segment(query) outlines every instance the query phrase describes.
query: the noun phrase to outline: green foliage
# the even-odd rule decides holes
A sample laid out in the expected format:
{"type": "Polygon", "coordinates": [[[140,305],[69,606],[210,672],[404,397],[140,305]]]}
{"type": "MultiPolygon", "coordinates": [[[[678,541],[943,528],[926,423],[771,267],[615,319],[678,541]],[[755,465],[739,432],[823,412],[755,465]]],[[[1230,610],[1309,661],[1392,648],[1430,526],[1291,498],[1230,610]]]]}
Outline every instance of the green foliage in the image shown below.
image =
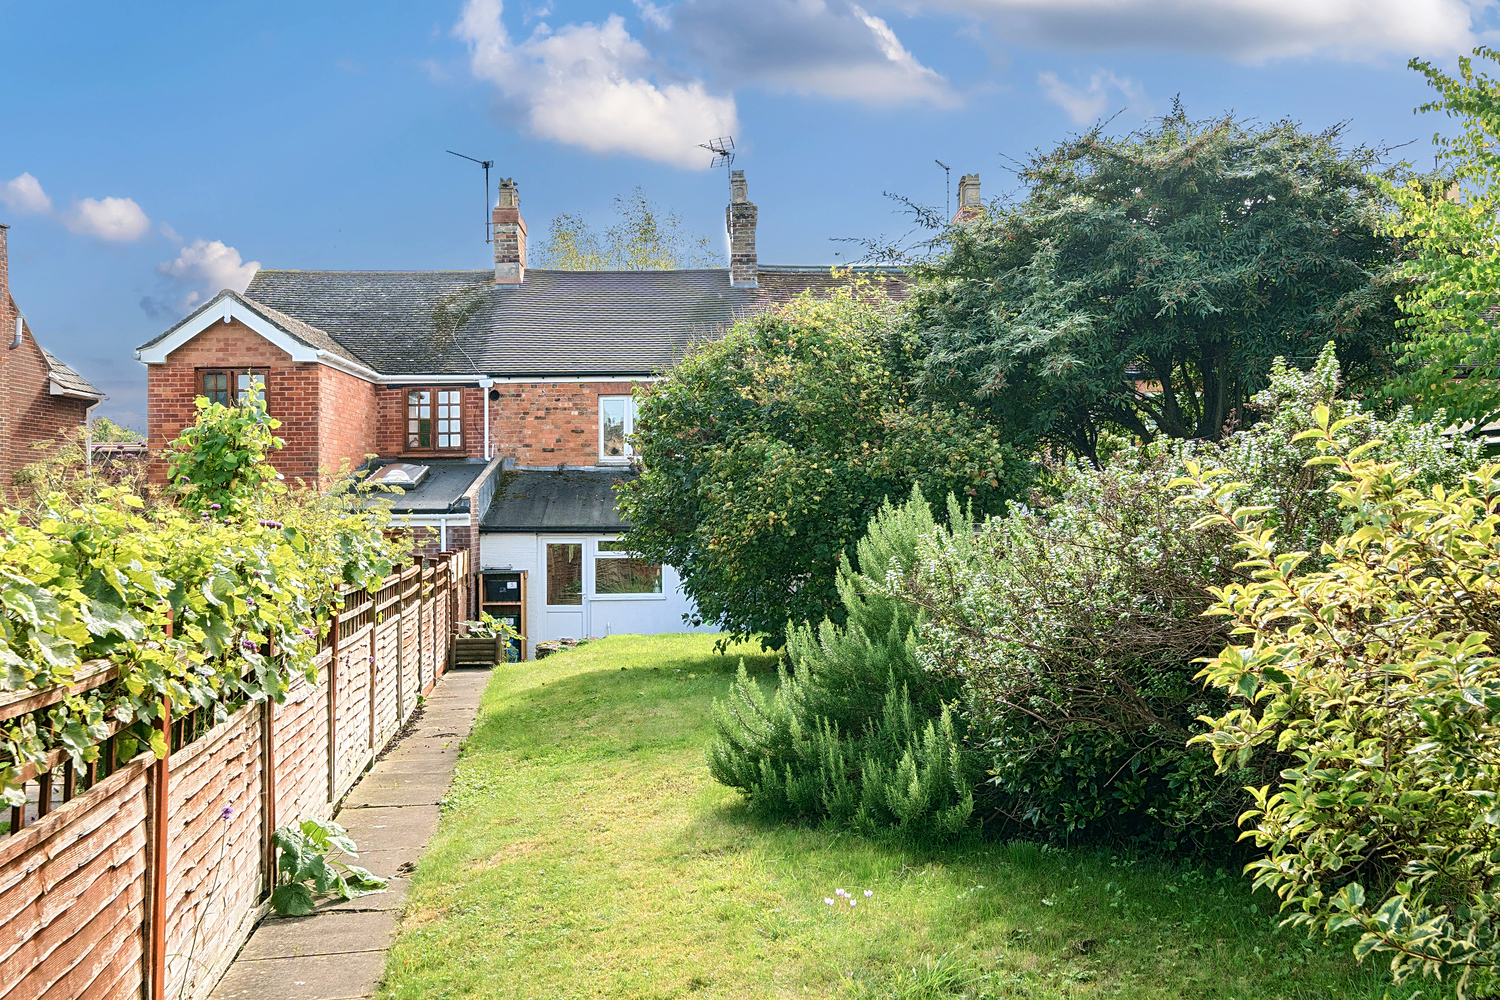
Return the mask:
{"type": "Polygon", "coordinates": [[[1273,748],[1290,759],[1278,778],[1252,790],[1254,805],[1241,819],[1265,856],[1248,865],[1258,885],[1275,889],[1292,924],[1306,924],[1311,932],[1360,931],[1355,955],[1389,954],[1398,982],[1416,973],[1457,975],[1460,985],[1495,986],[1500,954],[1500,901],[1494,893],[1500,862],[1500,665],[1491,645],[1499,627],[1500,466],[1486,465],[1452,483],[1424,484],[1421,469],[1372,457],[1373,445],[1357,443],[1360,419],[1318,407],[1304,436],[1322,453],[1311,461],[1341,476],[1333,491],[1350,514],[1349,531],[1321,545],[1319,557],[1280,543],[1263,507],[1239,505],[1232,472],[1191,467],[1182,483],[1213,509],[1200,523],[1234,533],[1252,578],[1214,589],[1218,613],[1249,643],[1230,645],[1208,664],[1201,676],[1234,702],[1194,742],[1211,748],[1219,765],[1230,769],[1273,748]]]}
{"type": "Polygon", "coordinates": [[[312,913],[317,896],[335,895],[344,900],[382,891],[386,888],[386,881],[361,868],[341,860],[342,854],[357,860],[357,847],[342,827],[332,821],[309,819],[297,825],[282,826],[273,833],[272,840],[277,853],[276,883],[272,891],[270,901],[274,910],[282,916],[301,916],[312,913]]]}
{"type": "Polygon", "coordinates": [[[257,390],[253,386],[246,397],[234,406],[212,403],[200,396],[194,401],[200,416],[165,449],[170,478],[184,506],[195,511],[212,510],[225,517],[247,510],[264,487],[281,476],[268,462],[269,453],[285,444],[272,433],[281,423],[269,415],[257,390]]]}
{"type": "Polygon", "coordinates": [[[616,196],[613,206],[618,220],[599,235],[583,216],[566,213],[554,217],[550,222],[548,239],[535,248],[533,267],[565,270],[663,270],[722,266],[722,256],[714,252],[707,237],[695,237],[683,232],[681,217],[671,210],[664,212],[638,187],[628,196],[616,196]]]}
{"type": "MultiPolygon", "coordinates": [[[[1205,749],[1187,740],[1203,730],[1198,718],[1227,708],[1226,695],[1201,687],[1196,661],[1219,652],[1230,638],[1227,623],[1203,614],[1214,602],[1213,587],[1244,580],[1229,530],[1194,530],[1195,515],[1178,505],[1176,481],[1194,463],[1210,462],[1234,470],[1240,502],[1254,503],[1283,536],[1311,545],[1342,533],[1347,515],[1329,488],[1338,478],[1327,468],[1305,465],[1316,449],[1300,438],[1318,407],[1352,415],[1356,404],[1338,399],[1338,368],[1331,345],[1307,374],[1280,362],[1271,365],[1271,385],[1254,400],[1264,419],[1220,442],[1163,442],[1118,456],[1102,470],[1072,463],[1051,469],[1055,496],[1038,492],[1032,506],[986,522],[976,534],[937,532],[919,549],[913,595],[925,611],[919,659],[930,669],[963,682],[972,732],[986,741],[997,808],[1022,830],[1057,838],[1125,838],[1172,847],[1221,848],[1232,842],[1246,784],[1270,779],[1283,762],[1273,756],[1251,758],[1220,774],[1205,749]]],[[[1390,420],[1364,420],[1353,434],[1383,455],[1406,462],[1428,482],[1456,479],[1479,462],[1473,443],[1451,442],[1407,411],[1390,420]]]]}
{"type": "Polygon", "coordinates": [[[1333,338],[1346,374],[1357,388],[1384,376],[1397,315],[1390,276],[1398,249],[1378,232],[1382,208],[1378,185],[1367,174],[1379,164],[1377,151],[1339,146],[1341,126],[1310,135],[1288,120],[1264,126],[1231,118],[1191,122],[1180,105],[1145,130],[1119,139],[1106,136],[1102,125],[1032,159],[1021,171],[1025,196],[946,231],[944,252],[917,268],[909,322],[930,347],[919,384],[926,399],[972,401],[1019,447],[1081,456],[1098,464],[1101,436],[1115,430],[1146,440],[1156,436],[1217,440],[1251,395],[1263,388],[1274,356],[1311,360],[1313,347],[1333,338]]]}
{"type": "Polygon", "coordinates": [[[147,438],[145,433],[136,431],[127,426],[121,425],[104,416],[95,417],[90,426],[90,434],[93,442],[132,442],[143,441],[147,438]]]}
{"type": "MultiPolygon", "coordinates": [[[[916,488],[899,509],[885,503],[856,547],[860,571],[841,557],[836,585],[848,619],[843,627],[826,618],[817,630],[806,624],[793,627],[786,647],[794,672],[778,667],[778,688],[769,700],[742,666],[728,700],[714,705],[715,738],[708,750],[709,771],[721,783],[741,790],[756,814],[772,817],[824,818],[867,831],[892,826],[916,833],[953,836],[969,822],[978,771],[960,749],[960,738],[947,703],[957,695],[956,686],[925,675],[916,657],[917,612],[898,590],[914,563],[919,540],[937,530],[927,503],[916,488]]],[[[968,523],[956,509],[951,514],[968,523]]]]}
{"type": "MultiPolygon", "coordinates": [[[[1415,252],[1404,268],[1412,283],[1400,299],[1408,342],[1404,361],[1414,368],[1392,387],[1394,393],[1416,401],[1427,413],[1443,407],[1453,419],[1482,423],[1495,418],[1500,407],[1500,341],[1494,334],[1495,311],[1500,302],[1500,157],[1495,144],[1500,135],[1500,81],[1475,71],[1472,58],[1460,58],[1458,77],[1450,76],[1427,62],[1413,59],[1409,65],[1423,74],[1441,96],[1416,110],[1439,113],[1460,123],[1456,136],[1435,135],[1440,164],[1432,176],[1386,186],[1400,213],[1390,223],[1395,236],[1406,240],[1415,252]]],[[[1500,52],[1483,46],[1472,53],[1474,57],[1500,62],[1500,52]]]]}
{"type": "Polygon", "coordinates": [[[480,638],[502,638],[506,642],[508,662],[519,662],[522,645],[525,639],[510,623],[507,619],[481,612],[479,619],[460,622],[466,629],[469,636],[480,638]]]}
{"type": "Polygon", "coordinates": [[[645,470],[621,492],[620,511],[633,527],[626,538],[644,557],[677,567],[695,606],[696,622],[716,624],[736,639],[758,634],[772,646],[781,646],[789,623],[843,618],[834,579],[840,556],[852,546],[884,499],[905,497],[917,483],[930,495],[967,494],[980,511],[996,511],[1028,481],[1031,469],[962,406],[946,409],[913,403],[907,373],[915,367],[916,343],[895,330],[895,307],[877,286],[861,283],[826,295],[805,294],[787,306],[738,322],[723,339],[699,347],[641,398],[632,445],[645,470]]]}
{"type": "MultiPolygon", "coordinates": [[[[385,515],[345,489],[326,494],[274,485],[243,496],[243,479],[230,482],[238,515],[206,509],[196,514],[171,504],[151,508],[127,489],[95,483],[43,498],[35,510],[0,509],[0,692],[39,690],[72,682],[84,661],[105,658],[124,667],[120,680],[66,698],[41,715],[23,716],[0,725],[0,791],[14,805],[22,794],[14,782],[16,767],[42,762],[53,749],[64,748],[77,766],[96,760],[109,724],[123,724],[160,756],[167,751],[158,723],[165,699],[179,712],[200,707],[218,723],[245,700],[281,699],[296,673],[311,677],[319,636],[341,587],[373,585],[389,573],[402,539],[384,534],[385,515]]],[[[200,422],[224,429],[224,407],[200,409],[200,422]]],[[[191,491],[185,497],[200,502],[206,497],[191,491]]],[[[265,429],[251,420],[252,434],[265,429]]]]}

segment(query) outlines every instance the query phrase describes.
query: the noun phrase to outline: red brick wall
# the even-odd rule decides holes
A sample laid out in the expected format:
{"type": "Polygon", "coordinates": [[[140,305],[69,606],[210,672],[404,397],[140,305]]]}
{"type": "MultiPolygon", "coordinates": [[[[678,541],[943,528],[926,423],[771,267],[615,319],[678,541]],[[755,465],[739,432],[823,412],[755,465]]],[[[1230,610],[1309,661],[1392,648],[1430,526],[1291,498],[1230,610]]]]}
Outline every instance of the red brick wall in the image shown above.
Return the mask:
{"type": "Polygon", "coordinates": [[[602,395],[630,395],[639,382],[558,383],[501,383],[494,387],[500,394],[500,401],[489,403],[495,454],[502,457],[515,457],[520,466],[599,465],[598,397],[602,395]]]}
{"type": "MultiPolygon", "coordinates": [[[[149,446],[155,456],[197,417],[194,400],[202,392],[198,374],[206,368],[267,369],[267,411],[283,423],[277,432],[287,445],[272,458],[273,465],[289,479],[316,480],[320,467],[336,468],[344,457],[357,464],[371,448],[371,419],[374,413],[374,386],[320,363],[291,361],[291,357],[234,319],[228,324],[216,323],[170,354],[165,364],[147,365],[149,446]]],[[[166,469],[158,459],[153,468],[153,477],[162,478],[166,469]]]]}
{"type": "Polygon", "coordinates": [[[335,473],[339,470],[341,462],[347,460],[351,468],[358,467],[368,454],[377,452],[376,440],[379,414],[376,387],[356,377],[326,366],[320,366],[319,423],[318,458],[322,466],[335,473]]]}
{"type": "Polygon", "coordinates": [[[5,343],[0,349],[0,380],[3,384],[0,401],[5,413],[5,446],[0,458],[0,480],[8,484],[13,473],[22,466],[38,460],[54,448],[32,447],[45,441],[60,444],[67,433],[83,425],[90,401],[51,394],[48,365],[27,323],[21,346],[13,349],[9,347],[14,335],[14,303],[10,303],[12,311],[0,320],[0,333],[5,343]]]}

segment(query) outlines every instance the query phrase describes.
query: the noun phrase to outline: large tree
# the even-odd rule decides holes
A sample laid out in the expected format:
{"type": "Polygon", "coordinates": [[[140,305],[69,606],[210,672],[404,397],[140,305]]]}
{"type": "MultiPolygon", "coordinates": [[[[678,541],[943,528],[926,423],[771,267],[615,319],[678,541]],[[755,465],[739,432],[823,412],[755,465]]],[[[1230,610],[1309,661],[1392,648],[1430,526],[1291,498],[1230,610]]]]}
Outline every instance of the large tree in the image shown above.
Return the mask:
{"type": "Polygon", "coordinates": [[[922,283],[912,300],[910,321],[930,348],[920,385],[929,399],[975,401],[1019,446],[1064,451],[1097,461],[1100,433],[1110,428],[1133,436],[1218,439],[1253,393],[1264,387],[1271,361],[1278,355],[1311,363],[1319,345],[1335,340],[1344,372],[1356,387],[1385,371],[1397,317],[1393,271],[1401,250],[1380,228],[1383,198],[1372,172],[1380,167],[1381,151],[1341,146],[1340,127],[1309,134],[1291,121],[1262,125],[1232,118],[1191,122],[1179,104],[1172,113],[1121,139],[1105,136],[1102,124],[1050,151],[1036,153],[1020,172],[1023,193],[972,222],[949,227],[940,252],[916,268],[922,283]]]}
{"type": "Polygon", "coordinates": [[[760,634],[770,646],[781,646],[788,624],[844,617],[835,582],[840,555],[848,554],[883,501],[900,502],[916,484],[937,501],[954,491],[981,512],[994,512],[1026,486],[1031,468],[963,405],[947,408],[916,402],[909,375],[916,365],[916,344],[898,331],[895,305],[876,287],[864,284],[827,294],[806,293],[791,304],[738,322],[723,339],[702,346],[641,396],[632,444],[644,471],[623,490],[620,503],[633,549],[677,568],[695,607],[696,622],[716,625],[738,639],[760,634]]]}

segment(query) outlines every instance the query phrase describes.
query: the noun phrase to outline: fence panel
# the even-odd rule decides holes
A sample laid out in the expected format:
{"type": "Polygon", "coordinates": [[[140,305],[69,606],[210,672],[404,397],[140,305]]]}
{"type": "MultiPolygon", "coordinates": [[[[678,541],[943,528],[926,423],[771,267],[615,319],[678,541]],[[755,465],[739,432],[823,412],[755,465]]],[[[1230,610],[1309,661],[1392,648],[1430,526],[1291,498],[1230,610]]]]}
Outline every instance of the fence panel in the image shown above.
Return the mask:
{"type": "MultiPolygon", "coordinates": [[[[163,996],[205,998],[262,915],[274,876],[270,834],[279,825],[328,817],[377,752],[393,738],[445,666],[455,621],[465,614],[471,594],[466,551],[394,573],[375,592],[352,591],[315,660],[313,679],[295,677],[282,704],[248,704],[211,729],[200,710],[173,719],[163,831],[156,828],[158,763],[148,753],[116,765],[126,734],[106,740],[100,762],[76,773],[59,752],[42,769],[22,769],[29,804],[13,810],[0,840],[0,1000],[163,996]],[[165,907],[153,915],[151,881],[159,858],[165,858],[165,907]],[[164,969],[151,968],[153,954],[164,954],[164,969]]],[[[59,689],[0,696],[0,720],[30,715],[44,726],[46,709],[68,693],[59,689]]],[[[80,669],[74,692],[118,681],[119,668],[99,660],[80,669]]]]}

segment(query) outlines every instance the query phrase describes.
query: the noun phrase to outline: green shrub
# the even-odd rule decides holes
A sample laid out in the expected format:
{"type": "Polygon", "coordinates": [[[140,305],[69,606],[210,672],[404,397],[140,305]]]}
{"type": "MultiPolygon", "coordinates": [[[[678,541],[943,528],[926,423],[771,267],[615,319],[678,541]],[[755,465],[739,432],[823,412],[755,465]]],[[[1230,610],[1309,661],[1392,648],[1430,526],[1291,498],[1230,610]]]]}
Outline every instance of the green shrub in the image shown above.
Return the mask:
{"type": "Polygon", "coordinates": [[[268,455],[285,444],[272,433],[281,423],[267,413],[259,392],[253,385],[245,397],[232,406],[212,402],[201,396],[194,401],[199,415],[165,450],[171,484],[183,505],[193,511],[211,510],[225,517],[248,509],[263,488],[281,477],[268,462],[268,455]]]}
{"type": "Polygon", "coordinates": [[[1374,445],[1357,443],[1360,424],[1320,406],[1305,437],[1324,453],[1312,461],[1340,475],[1333,491],[1351,517],[1348,532],[1311,553],[1282,543],[1261,506],[1239,506],[1232,472],[1190,470],[1183,483],[1214,508],[1202,523],[1234,534],[1253,578],[1216,588],[1213,612],[1226,617],[1242,641],[1227,647],[1203,669],[1203,677],[1232,704],[1196,739],[1226,771],[1274,751],[1286,755],[1286,768],[1256,789],[1242,821],[1265,855],[1247,866],[1257,882],[1280,895],[1289,922],[1326,934],[1349,929],[1360,931],[1355,955],[1388,954],[1398,982],[1415,973],[1455,974],[1461,986],[1495,986],[1500,947],[1500,665],[1492,647],[1500,628],[1500,466],[1486,465],[1445,488],[1406,463],[1373,460],[1374,445]]]}
{"type": "Polygon", "coordinates": [[[937,530],[927,503],[916,488],[899,509],[885,502],[857,546],[858,571],[843,557],[835,584],[848,618],[843,627],[826,618],[816,630],[806,624],[790,628],[786,650],[794,670],[778,667],[778,688],[769,699],[742,667],[728,701],[714,704],[715,737],[707,754],[711,774],[724,785],[740,789],[757,815],[822,819],[866,829],[894,826],[913,831],[951,836],[970,821],[977,771],[961,747],[961,730],[946,703],[958,695],[957,685],[925,674],[916,657],[917,612],[900,592],[921,538],[937,530]]]}
{"type": "MultiPolygon", "coordinates": [[[[221,479],[222,464],[206,473],[229,505],[204,504],[213,492],[186,491],[185,500],[204,509],[196,513],[167,503],[152,507],[124,488],[96,485],[43,498],[37,510],[0,509],[0,691],[36,690],[69,683],[83,662],[102,657],[126,667],[120,680],[65,698],[39,718],[27,715],[0,725],[0,790],[11,805],[21,800],[15,770],[62,747],[77,766],[96,760],[109,723],[131,726],[130,735],[164,756],[167,742],[157,723],[165,699],[179,712],[203,708],[216,724],[246,700],[281,699],[296,673],[311,674],[321,632],[342,584],[365,587],[387,575],[403,541],[384,534],[385,515],[350,493],[289,489],[253,467],[247,478],[221,479]]],[[[230,420],[212,407],[202,407],[199,424],[246,436],[228,446],[236,455],[253,456],[266,425],[257,419],[230,420]]],[[[184,435],[201,444],[208,434],[184,435]]]]}
{"type": "MultiPolygon", "coordinates": [[[[1204,730],[1198,719],[1227,709],[1227,696],[1196,681],[1196,660],[1216,654],[1230,640],[1227,622],[1203,614],[1214,602],[1212,587],[1246,579],[1228,529],[1192,530],[1196,515],[1177,505],[1175,481],[1191,463],[1211,461],[1234,471],[1239,501],[1255,504],[1282,535],[1306,546],[1341,534],[1347,516],[1329,487],[1336,479],[1326,468],[1305,465],[1315,450],[1299,438],[1318,405],[1353,414],[1358,405],[1337,399],[1338,370],[1331,346],[1307,374],[1277,361],[1269,388],[1255,398],[1264,419],[1220,442],[1169,442],[1124,452],[1102,469],[1065,464],[1051,469],[1054,494],[1034,496],[1034,505],[986,522],[973,537],[938,532],[919,550],[913,594],[924,610],[920,659],[929,669],[963,683],[973,740],[988,747],[990,778],[999,811],[1022,830],[1057,838],[1127,839],[1173,847],[1217,848],[1232,845],[1246,785],[1270,780],[1281,763],[1273,754],[1256,757],[1222,773],[1192,737],[1204,730]]],[[[1455,480],[1477,464],[1477,444],[1445,440],[1439,429],[1404,412],[1390,421],[1366,420],[1348,433],[1363,441],[1383,439],[1377,451],[1418,469],[1425,481],[1455,480]]]]}
{"type": "Polygon", "coordinates": [[[835,582],[837,567],[884,499],[905,497],[917,483],[932,497],[954,492],[971,498],[979,510],[995,511],[1029,481],[1030,467],[963,408],[929,408],[913,404],[908,373],[916,366],[914,339],[895,331],[895,305],[869,283],[825,295],[805,295],[788,305],[739,322],[723,338],[698,348],[642,395],[632,445],[645,470],[622,490],[619,509],[632,526],[627,538],[635,550],[678,569],[698,623],[713,623],[737,639],[757,635],[774,648],[782,645],[788,624],[843,617],[835,582]]]}

